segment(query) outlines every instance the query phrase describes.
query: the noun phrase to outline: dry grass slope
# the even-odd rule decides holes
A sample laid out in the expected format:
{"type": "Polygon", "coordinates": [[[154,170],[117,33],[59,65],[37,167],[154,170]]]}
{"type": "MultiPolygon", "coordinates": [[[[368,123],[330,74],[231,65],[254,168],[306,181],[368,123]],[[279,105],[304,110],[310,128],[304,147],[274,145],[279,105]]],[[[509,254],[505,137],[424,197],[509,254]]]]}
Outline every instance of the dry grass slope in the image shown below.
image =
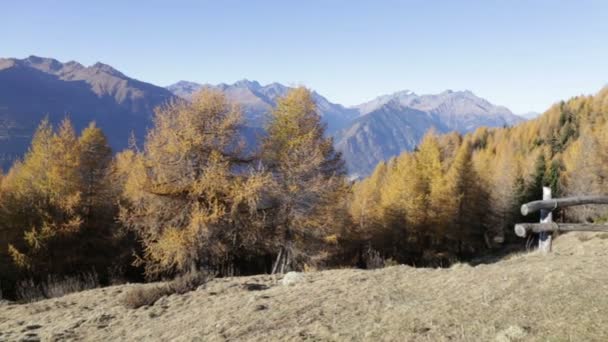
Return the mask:
{"type": "Polygon", "coordinates": [[[216,279],[189,293],[164,297],[152,305],[129,310],[121,302],[126,293],[134,287],[159,285],[126,285],[86,291],[80,293],[23,305],[0,304],[0,340],[18,340],[23,338],[49,340],[92,340],[261,341],[342,341],[346,340],[395,341],[600,341],[608,340],[608,252],[608,235],[568,234],[555,240],[553,255],[544,256],[533,253],[513,256],[498,263],[473,267],[463,264],[447,269],[421,269],[399,266],[370,271],[356,270],[339,270],[305,273],[301,282],[286,286],[271,276],[216,279]]]}

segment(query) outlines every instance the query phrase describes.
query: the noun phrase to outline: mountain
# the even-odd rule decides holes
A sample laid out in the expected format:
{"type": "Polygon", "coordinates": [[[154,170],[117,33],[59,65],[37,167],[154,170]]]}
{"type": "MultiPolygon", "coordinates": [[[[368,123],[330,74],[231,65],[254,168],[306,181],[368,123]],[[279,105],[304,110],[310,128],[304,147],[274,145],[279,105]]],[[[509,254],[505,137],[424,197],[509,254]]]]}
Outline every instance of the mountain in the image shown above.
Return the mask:
{"type": "Polygon", "coordinates": [[[356,106],[362,115],[373,112],[389,103],[398,103],[398,107],[394,107],[396,111],[400,108],[411,108],[430,113],[436,120],[444,125],[450,130],[458,131],[464,133],[471,131],[481,126],[498,127],[496,126],[511,125],[523,121],[521,117],[514,114],[506,107],[494,105],[484,99],[477,96],[470,91],[457,91],[447,90],[439,94],[423,95],[419,96],[410,91],[403,91],[388,95],[381,96],[369,102],[356,106]]]}
{"type": "MultiPolygon", "coordinates": [[[[204,88],[216,89],[224,92],[230,100],[234,101],[241,104],[246,120],[247,126],[263,128],[268,121],[270,111],[275,107],[277,98],[283,96],[292,88],[278,83],[273,83],[263,86],[256,81],[250,81],[245,79],[232,84],[228,84],[222,83],[217,85],[205,84],[201,84],[185,81],[181,81],[167,87],[167,89],[177,96],[187,99],[191,98],[194,93],[204,88]]],[[[313,91],[313,96],[318,108],[319,114],[327,125],[327,129],[330,134],[348,126],[359,114],[356,109],[347,108],[341,105],[332,103],[322,96],[313,91]]]]}
{"type": "Polygon", "coordinates": [[[437,122],[429,113],[406,107],[400,107],[397,102],[390,102],[372,112],[358,118],[347,128],[335,134],[335,148],[343,154],[349,174],[354,178],[366,176],[372,171],[379,162],[400,154],[404,151],[412,150],[421,140],[425,133],[431,129],[443,132],[448,131],[442,124],[437,122]]]}
{"type": "Polygon", "coordinates": [[[519,115],[519,116],[527,120],[531,120],[536,118],[542,114],[543,113],[535,112],[526,112],[528,113],[520,114],[519,115]]]}
{"type": "MultiPolygon", "coordinates": [[[[440,133],[455,131],[466,133],[482,126],[495,127],[510,126],[525,120],[502,106],[497,106],[475,95],[470,91],[445,91],[439,94],[418,95],[411,91],[405,90],[396,93],[380,96],[368,102],[348,108],[331,102],[313,91],[319,110],[319,114],[328,125],[328,133],[334,137],[337,150],[343,153],[350,174],[354,177],[360,177],[369,174],[377,163],[414,148],[429,129],[434,129],[440,133]]],[[[221,90],[232,100],[241,104],[249,126],[263,128],[268,119],[268,114],[276,104],[276,99],[289,91],[289,87],[276,83],[263,86],[256,81],[242,80],[230,85],[224,84],[212,85],[181,81],[166,88],[176,95],[188,99],[196,92],[204,88],[211,88],[221,90]]]]}
{"type": "MultiPolygon", "coordinates": [[[[263,85],[255,81],[242,80],[232,84],[201,84],[184,81],[163,88],[131,78],[106,64],[98,63],[88,67],[74,61],[63,63],[51,58],[31,56],[24,59],[0,59],[0,166],[5,169],[26,151],[33,133],[41,120],[47,115],[52,123],[57,123],[69,115],[78,131],[94,120],[106,132],[113,148],[118,151],[127,146],[131,131],[142,141],[155,107],[173,99],[191,97],[193,93],[206,87],[221,90],[232,100],[241,104],[246,118],[246,126],[242,133],[251,147],[260,137],[278,97],[285,95],[292,88],[278,83],[263,85]]],[[[494,105],[468,91],[447,91],[433,95],[418,95],[410,90],[381,96],[353,108],[333,103],[318,93],[313,92],[320,116],[327,125],[327,132],[334,137],[337,149],[343,153],[350,173],[354,176],[366,176],[379,161],[388,159],[404,151],[413,149],[428,130],[433,129],[440,133],[454,130],[464,133],[482,126],[496,127],[514,124],[523,120],[504,107],[494,105]]]]}
{"type": "Polygon", "coordinates": [[[482,126],[495,127],[510,126],[525,120],[504,107],[494,105],[468,91],[453,91],[449,90],[439,94],[419,96],[410,91],[403,91],[378,97],[370,101],[354,107],[361,114],[349,127],[338,132],[335,135],[337,149],[343,153],[349,171],[353,177],[367,176],[380,161],[390,159],[404,151],[413,149],[429,129],[433,129],[439,133],[454,131],[465,133],[482,126]]]}
{"type": "Polygon", "coordinates": [[[34,131],[42,119],[47,116],[52,123],[59,123],[64,117],[69,116],[78,130],[82,129],[91,121],[95,121],[107,134],[113,148],[118,150],[127,147],[129,136],[133,131],[140,139],[149,125],[153,110],[157,106],[176,97],[166,89],[130,78],[108,65],[99,63],[86,67],[74,61],[62,63],[54,59],[31,56],[24,59],[0,59],[0,151],[1,165],[5,168],[26,151],[34,131]]]}

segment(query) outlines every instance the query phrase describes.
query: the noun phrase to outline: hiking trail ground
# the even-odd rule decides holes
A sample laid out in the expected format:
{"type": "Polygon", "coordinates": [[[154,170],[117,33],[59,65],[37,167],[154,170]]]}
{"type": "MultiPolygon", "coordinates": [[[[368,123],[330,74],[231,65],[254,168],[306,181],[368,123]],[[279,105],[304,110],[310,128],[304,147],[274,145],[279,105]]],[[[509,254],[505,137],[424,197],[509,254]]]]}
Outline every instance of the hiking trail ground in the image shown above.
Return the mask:
{"type": "Polygon", "coordinates": [[[290,285],[282,285],[279,277],[267,275],[216,279],[187,294],[164,297],[151,306],[128,310],[122,303],[123,296],[133,287],[154,285],[131,284],[91,290],[28,304],[0,303],[0,341],[69,341],[73,340],[96,341],[342,341],[360,340],[371,341],[608,341],[608,234],[572,233],[556,238],[552,254],[546,256],[535,252],[513,255],[494,263],[474,266],[459,264],[443,269],[418,268],[397,266],[376,270],[361,270],[349,269],[303,273],[300,280],[290,285]]]}

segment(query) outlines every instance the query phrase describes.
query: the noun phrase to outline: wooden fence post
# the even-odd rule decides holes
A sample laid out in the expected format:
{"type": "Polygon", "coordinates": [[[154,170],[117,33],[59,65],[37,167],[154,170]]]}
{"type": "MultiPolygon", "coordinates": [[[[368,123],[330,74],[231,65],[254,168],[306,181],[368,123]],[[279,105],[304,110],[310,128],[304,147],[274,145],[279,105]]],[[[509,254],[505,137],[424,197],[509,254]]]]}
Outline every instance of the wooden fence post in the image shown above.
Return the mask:
{"type": "MultiPolygon", "coordinates": [[[[542,253],[546,254],[551,251],[552,239],[552,232],[541,232],[539,235],[539,249],[542,253]]],[[[552,216],[552,210],[546,209],[541,209],[540,214],[540,223],[553,223],[552,216]]],[[[551,187],[543,187],[543,200],[549,200],[552,198],[551,187]]]]}

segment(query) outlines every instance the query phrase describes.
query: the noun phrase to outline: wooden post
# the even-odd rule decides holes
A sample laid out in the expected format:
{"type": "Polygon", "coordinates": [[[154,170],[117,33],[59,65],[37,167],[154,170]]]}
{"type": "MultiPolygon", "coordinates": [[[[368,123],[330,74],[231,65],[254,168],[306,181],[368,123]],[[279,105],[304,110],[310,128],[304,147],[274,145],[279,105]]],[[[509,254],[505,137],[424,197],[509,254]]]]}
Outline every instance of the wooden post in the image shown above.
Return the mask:
{"type": "MultiPolygon", "coordinates": [[[[552,239],[552,233],[548,232],[541,232],[539,235],[539,249],[543,253],[548,253],[551,251],[552,239]]],[[[540,223],[553,223],[552,216],[552,211],[548,209],[541,209],[540,214],[540,223]]],[[[550,187],[543,187],[543,200],[549,200],[552,198],[551,189],[550,187]]]]}

